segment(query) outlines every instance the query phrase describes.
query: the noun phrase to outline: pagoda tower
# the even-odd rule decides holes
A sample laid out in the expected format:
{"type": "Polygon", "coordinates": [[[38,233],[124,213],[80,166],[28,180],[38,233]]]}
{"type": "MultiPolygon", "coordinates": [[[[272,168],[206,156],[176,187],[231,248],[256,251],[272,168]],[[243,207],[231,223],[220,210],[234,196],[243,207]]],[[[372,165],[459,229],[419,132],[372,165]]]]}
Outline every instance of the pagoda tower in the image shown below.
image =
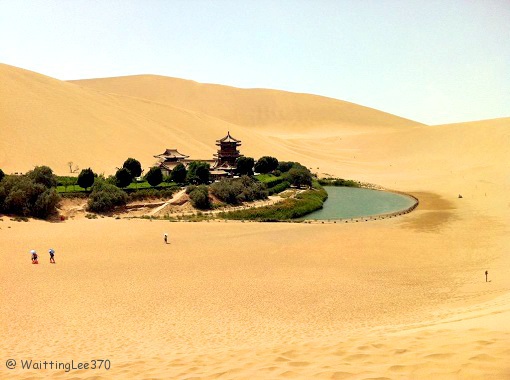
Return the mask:
{"type": "Polygon", "coordinates": [[[232,170],[236,168],[236,159],[242,156],[237,148],[241,145],[241,141],[233,138],[228,131],[226,136],[216,141],[216,145],[220,147],[215,155],[214,155],[217,159],[216,168],[221,168],[225,170],[232,170]]]}

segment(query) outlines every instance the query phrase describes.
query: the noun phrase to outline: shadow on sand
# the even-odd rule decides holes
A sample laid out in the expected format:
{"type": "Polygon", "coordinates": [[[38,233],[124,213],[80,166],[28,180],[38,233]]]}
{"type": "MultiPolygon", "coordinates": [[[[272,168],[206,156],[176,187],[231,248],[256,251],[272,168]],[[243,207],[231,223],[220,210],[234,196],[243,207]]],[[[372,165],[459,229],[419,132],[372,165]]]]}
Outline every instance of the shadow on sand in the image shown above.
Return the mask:
{"type": "Polygon", "coordinates": [[[420,202],[415,212],[411,213],[412,217],[402,223],[402,227],[411,229],[422,232],[437,232],[451,222],[458,218],[453,212],[456,208],[453,202],[450,201],[443,198],[437,194],[429,192],[413,192],[412,195],[418,198],[420,202]]]}

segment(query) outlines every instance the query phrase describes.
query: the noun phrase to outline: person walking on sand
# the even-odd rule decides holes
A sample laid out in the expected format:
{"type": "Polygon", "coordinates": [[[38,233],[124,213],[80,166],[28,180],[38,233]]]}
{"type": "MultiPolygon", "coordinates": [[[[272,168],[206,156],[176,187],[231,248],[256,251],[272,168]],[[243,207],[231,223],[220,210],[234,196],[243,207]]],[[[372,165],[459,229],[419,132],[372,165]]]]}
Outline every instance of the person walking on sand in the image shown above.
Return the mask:
{"type": "Polygon", "coordinates": [[[50,250],[49,248],[50,262],[51,263],[55,264],[54,256],[55,252],[54,249],[51,248],[50,250]]]}
{"type": "Polygon", "coordinates": [[[31,258],[32,262],[32,264],[38,264],[38,258],[37,254],[35,250],[31,250],[30,252],[32,256],[31,258]]]}
{"type": "Polygon", "coordinates": [[[486,270],[485,272],[486,282],[488,282],[488,271],[486,270]]]}
{"type": "Polygon", "coordinates": [[[168,244],[168,233],[164,233],[164,240],[165,244],[168,244]]]}

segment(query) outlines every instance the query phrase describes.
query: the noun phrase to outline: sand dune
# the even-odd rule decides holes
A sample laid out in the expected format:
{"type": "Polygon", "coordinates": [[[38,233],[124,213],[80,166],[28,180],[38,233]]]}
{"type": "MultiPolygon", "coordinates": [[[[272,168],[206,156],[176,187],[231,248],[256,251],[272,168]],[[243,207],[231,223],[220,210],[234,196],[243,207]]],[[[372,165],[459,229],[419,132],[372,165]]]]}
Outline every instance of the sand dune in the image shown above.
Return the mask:
{"type": "Polygon", "coordinates": [[[302,94],[266,89],[242,89],[220,85],[204,84],[182,79],[150,75],[133,76],[72,81],[71,82],[87,88],[93,88],[101,91],[137,97],[190,110],[215,117],[235,125],[248,126],[272,135],[277,134],[291,135],[308,134],[315,136],[323,134],[336,134],[349,128],[356,127],[356,132],[378,129],[394,129],[422,125],[422,124],[377,110],[344,101],[308,94],[302,94]]]}
{"type": "Polygon", "coordinates": [[[245,154],[268,154],[273,151],[286,153],[272,141],[266,142],[261,136],[240,126],[234,126],[221,120],[191,111],[130,97],[103,93],[2,64],[0,68],[0,125],[2,132],[0,143],[0,166],[5,172],[26,171],[39,164],[49,165],[58,173],[66,173],[67,162],[71,161],[83,168],[92,167],[95,171],[110,174],[128,157],[133,156],[141,161],[145,168],[155,163],[154,155],[163,152],[165,148],[173,147],[195,158],[211,158],[216,149],[215,140],[224,136],[228,130],[241,139],[249,139],[254,143],[246,145],[245,154]]]}
{"type": "MultiPolygon", "coordinates": [[[[0,167],[5,170],[24,170],[32,164],[47,162],[59,170],[69,160],[109,171],[136,148],[144,162],[164,147],[174,146],[193,154],[203,154],[227,127],[244,141],[243,148],[255,156],[265,154],[301,161],[316,171],[371,182],[417,195],[421,202],[417,210],[402,217],[365,223],[337,224],[183,223],[108,218],[71,220],[63,223],[16,222],[3,215],[0,222],[0,337],[0,377],[10,379],[69,378],[216,379],[510,379],[510,279],[506,273],[510,265],[510,178],[508,174],[510,118],[440,126],[366,124],[346,123],[334,130],[328,124],[326,106],[323,119],[315,119],[314,128],[325,133],[310,134],[310,121],[293,120],[291,100],[281,115],[243,113],[242,102],[233,103],[239,115],[225,113],[211,98],[210,110],[198,109],[208,98],[176,104],[173,98],[150,98],[166,91],[143,87],[157,77],[133,77],[89,82],[105,88],[60,81],[7,66],[0,66],[1,85],[0,116],[0,167]],[[42,371],[4,368],[5,359],[63,360],[111,359],[111,370],[42,371]],[[40,266],[30,265],[28,250],[37,248],[42,255],[40,266]],[[51,266],[45,250],[55,247],[57,264],[51,266]],[[170,245],[163,245],[163,232],[170,232],[170,245]],[[484,271],[488,269],[490,282],[485,282],[484,271]]],[[[216,96],[222,87],[204,87],[216,96]]]]}

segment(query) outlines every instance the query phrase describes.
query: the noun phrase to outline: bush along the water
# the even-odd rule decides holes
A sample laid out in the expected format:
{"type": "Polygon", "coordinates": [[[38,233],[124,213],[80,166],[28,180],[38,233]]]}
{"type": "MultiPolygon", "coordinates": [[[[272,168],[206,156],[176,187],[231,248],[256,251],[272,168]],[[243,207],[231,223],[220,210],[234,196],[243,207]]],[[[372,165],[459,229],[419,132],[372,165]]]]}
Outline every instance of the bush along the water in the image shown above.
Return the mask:
{"type": "Polygon", "coordinates": [[[323,207],[323,203],[327,198],[327,192],[321,188],[314,188],[298,194],[295,198],[288,198],[273,205],[243,210],[238,210],[220,213],[219,217],[224,219],[270,221],[280,221],[298,218],[317,210],[323,207]]]}
{"type": "Polygon", "coordinates": [[[323,186],[327,186],[348,187],[360,187],[360,183],[353,180],[348,180],[340,178],[322,178],[324,179],[319,179],[319,183],[323,186]]]}
{"type": "Polygon", "coordinates": [[[267,193],[266,186],[260,182],[247,176],[243,176],[239,179],[224,179],[218,182],[213,183],[210,187],[211,193],[224,202],[228,204],[238,204],[244,201],[250,201],[267,198],[267,193]]]}

